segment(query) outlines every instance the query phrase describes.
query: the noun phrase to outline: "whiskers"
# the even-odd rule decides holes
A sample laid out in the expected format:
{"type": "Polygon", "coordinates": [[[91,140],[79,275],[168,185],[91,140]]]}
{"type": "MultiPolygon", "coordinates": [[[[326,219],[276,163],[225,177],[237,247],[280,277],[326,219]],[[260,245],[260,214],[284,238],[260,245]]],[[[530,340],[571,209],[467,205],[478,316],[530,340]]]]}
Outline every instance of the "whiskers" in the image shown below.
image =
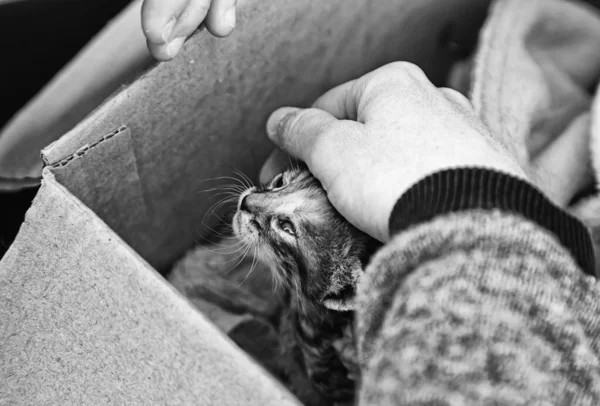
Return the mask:
{"type": "Polygon", "coordinates": [[[271,279],[274,292],[280,292],[282,289],[290,293],[290,300],[294,300],[296,304],[296,308],[301,312],[306,313],[305,301],[301,299],[302,295],[301,282],[297,275],[293,275],[290,277],[288,272],[285,272],[283,268],[284,264],[274,253],[269,250],[265,251],[264,250],[260,253],[267,256],[262,258],[269,265],[269,269],[271,274],[271,279]]]}
{"type": "Polygon", "coordinates": [[[253,246],[252,263],[250,268],[248,272],[241,282],[239,286],[243,285],[247,280],[250,276],[258,264],[258,259],[257,255],[258,245],[256,244],[252,244],[252,243],[249,245],[253,246]]]}
{"type": "MultiPolygon", "coordinates": [[[[231,272],[235,269],[243,262],[250,251],[253,247],[254,245],[246,239],[243,239],[238,241],[242,244],[240,250],[244,252],[240,253],[234,260],[239,258],[238,262],[229,269],[226,273],[230,273],[231,272]]],[[[254,263],[254,257],[253,259],[253,265],[254,263]]]]}
{"type": "MultiPolygon", "coordinates": [[[[226,266],[226,269],[222,269],[225,274],[229,274],[235,270],[246,258],[253,249],[252,260],[252,264],[250,272],[257,266],[256,257],[257,245],[248,239],[236,239],[231,243],[223,243],[223,241],[229,241],[236,237],[227,236],[223,236],[225,240],[221,240],[218,242],[211,241],[200,235],[198,237],[206,243],[201,247],[205,250],[214,254],[221,259],[221,260],[215,264],[222,265],[230,264],[235,262],[232,266],[226,266]]],[[[214,233],[220,234],[215,231],[217,230],[213,230],[214,233]]]]}
{"type": "MultiPolygon", "coordinates": [[[[223,184],[218,186],[198,191],[198,193],[211,193],[210,199],[219,198],[206,211],[201,223],[206,227],[210,228],[207,224],[207,220],[212,216],[216,217],[218,222],[231,230],[231,218],[224,219],[218,214],[221,211],[228,213],[230,218],[232,212],[235,211],[234,207],[226,207],[229,205],[235,205],[239,199],[239,196],[245,191],[253,186],[251,179],[240,171],[236,170],[234,172],[236,176],[224,176],[207,179],[201,182],[219,182],[230,181],[230,183],[223,184]]],[[[225,238],[225,236],[220,237],[225,238]]]]}
{"type": "Polygon", "coordinates": [[[297,277],[293,277],[293,286],[295,293],[296,307],[300,313],[307,314],[306,309],[304,304],[304,300],[300,300],[301,291],[300,282],[298,278],[297,277]]]}
{"type": "Polygon", "coordinates": [[[295,171],[299,171],[301,170],[300,165],[300,161],[299,161],[295,158],[294,158],[289,155],[287,155],[289,164],[287,168],[289,170],[295,171]]]}
{"type": "Polygon", "coordinates": [[[274,269],[270,268],[270,271],[272,279],[273,289],[274,291],[278,291],[280,289],[285,286],[284,281],[282,277],[276,269],[274,269]]]}
{"type": "Polygon", "coordinates": [[[245,188],[250,188],[254,186],[252,180],[246,175],[242,172],[238,170],[234,170],[234,174],[235,173],[240,176],[242,185],[245,186],[247,187],[245,188]]]}
{"type": "Polygon", "coordinates": [[[224,176],[207,179],[201,182],[216,182],[223,183],[217,186],[198,191],[198,193],[209,193],[209,199],[217,199],[206,211],[201,223],[213,238],[210,240],[198,233],[199,237],[206,243],[205,249],[223,258],[221,264],[235,263],[224,272],[228,274],[236,269],[247,257],[252,252],[252,264],[248,273],[241,283],[244,283],[258,264],[256,256],[258,247],[247,238],[237,239],[232,243],[224,243],[225,240],[231,239],[234,234],[231,222],[240,195],[248,189],[254,186],[252,180],[242,172],[234,169],[234,176],[224,176]],[[212,217],[216,218],[218,230],[211,226],[207,221],[212,217]]]}

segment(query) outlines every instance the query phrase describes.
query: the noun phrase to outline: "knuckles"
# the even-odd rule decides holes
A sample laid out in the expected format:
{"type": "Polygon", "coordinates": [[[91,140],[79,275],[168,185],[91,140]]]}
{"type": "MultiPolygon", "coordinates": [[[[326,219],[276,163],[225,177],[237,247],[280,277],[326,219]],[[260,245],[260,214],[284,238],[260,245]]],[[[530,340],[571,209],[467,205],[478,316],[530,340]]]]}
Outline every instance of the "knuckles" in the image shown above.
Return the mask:
{"type": "Polygon", "coordinates": [[[384,83],[388,84],[393,83],[409,84],[415,82],[430,82],[421,68],[413,63],[404,61],[398,61],[387,64],[372,72],[372,76],[370,80],[377,83],[384,83]]]}
{"type": "Polygon", "coordinates": [[[413,63],[406,61],[395,61],[383,66],[381,71],[389,71],[397,75],[404,75],[416,78],[426,78],[425,74],[421,68],[417,65],[413,63]]]}
{"type": "Polygon", "coordinates": [[[428,91],[436,87],[429,80],[421,68],[412,63],[404,61],[400,61],[390,63],[381,67],[362,77],[356,85],[356,94],[362,105],[364,106],[372,101],[383,99],[386,95],[393,96],[392,99],[412,93],[423,91],[428,91]]]}

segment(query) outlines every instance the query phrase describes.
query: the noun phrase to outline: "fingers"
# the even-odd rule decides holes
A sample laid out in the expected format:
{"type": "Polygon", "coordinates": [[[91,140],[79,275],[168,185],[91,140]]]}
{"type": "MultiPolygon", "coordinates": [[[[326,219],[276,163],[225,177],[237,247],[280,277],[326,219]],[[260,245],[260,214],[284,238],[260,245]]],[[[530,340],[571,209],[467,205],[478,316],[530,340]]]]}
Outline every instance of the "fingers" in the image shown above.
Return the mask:
{"type": "MultiPolygon", "coordinates": [[[[175,35],[180,16],[185,12],[190,0],[145,0],[142,6],[142,28],[147,39],[148,48],[151,54],[157,59],[161,61],[170,60],[176,55],[183,44],[185,37],[181,38],[175,35]]],[[[201,0],[208,2],[211,0],[201,0]]]]}
{"type": "Polygon", "coordinates": [[[292,158],[288,155],[278,148],[275,148],[265,162],[260,172],[259,179],[260,183],[264,184],[268,182],[272,179],[278,174],[282,172],[293,163],[292,158]]]}
{"type": "Polygon", "coordinates": [[[313,103],[313,107],[324,110],[336,118],[341,120],[346,119],[353,120],[357,120],[358,109],[357,102],[358,97],[356,93],[356,80],[350,81],[335,87],[328,91],[320,97],[313,103]]]}
{"type": "Polygon", "coordinates": [[[235,27],[236,23],[236,6],[237,0],[212,0],[212,3],[206,19],[206,27],[211,34],[218,37],[223,37],[229,35],[235,27]]]}
{"type": "Polygon", "coordinates": [[[309,109],[281,108],[272,113],[267,122],[267,131],[269,138],[281,148],[285,152],[305,162],[311,167],[312,154],[316,147],[318,139],[331,130],[333,125],[339,122],[337,119],[327,112],[322,110],[313,108],[309,109]]]}
{"type": "MultiPolygon", "coordinates": [[[[312,107],[325,110],[337,119],[346,119],[365,124],[369,120],[380,122],[395,120],[400,116],[409,113],[414,107],[433,100],[437,94],[437,89],[428,79],[422,70],[416,65],[406,62],[395,62],[383,66],[359,78],[335,87],[316,100],[312,107]]],[[[450,89],[445,89],[441,92],[448,100],[463,107],[470,105],[468,100],[457,92],[450,89]]]]}
{"type": "Polygon", "coordinates": [[[208,8],[212,7],[211,0],[189,0],[187,5],[178,18],[174,29],[171,35],[172,40],[171,42],[181,38],[186,39],[193,34],[195,30],[199,27],[206,17],[208,12],[208,8]]]}
{"type": "Polygon", "coordinates": [[[149,43],[158,44],[165,44],[171,39],[171,35],[175,29],[176,21],[187,5],[189,0],[144,0],[141,11],[142,15],[142,28],[149,43]]]}
{"type": "Polygon", "coordinates": [[[449,88],[439,88],[439,91],[450,101],[455,104],[456,104],[469,111],[473,111],[473,107],[470,101],[464,95],[457,91],[453,89],[449,88]]]}
{"type": "Polygon", "coordinates": [[[207,28],[213,35],[221,37],[231,33],[235,25],[235,0],[145,0],[142,6],[142,27],[147,39],[148,49],[155,58],[162,61],[170,60],[176,56],[187,38],[194,33],[205,19],[207,28]]]}

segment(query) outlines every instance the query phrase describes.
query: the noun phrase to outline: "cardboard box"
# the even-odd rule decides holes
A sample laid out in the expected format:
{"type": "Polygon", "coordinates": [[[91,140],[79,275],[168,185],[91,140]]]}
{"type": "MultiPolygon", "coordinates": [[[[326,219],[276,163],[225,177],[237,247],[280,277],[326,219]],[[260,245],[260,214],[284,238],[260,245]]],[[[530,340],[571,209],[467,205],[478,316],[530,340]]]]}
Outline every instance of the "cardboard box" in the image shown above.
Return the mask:
{"type": "Polygon", "coordinates": [[[281,105],[307,106],[325,90],[394,60],[409,60],[419,64],[436,84],[441,84],[456,55],[452,43],[473,44],[489,2],[477,0],[400,0],[385,2],[350,0],[283,0],[275,2],[248,0],[239,2],[238,28],[229,38],[216,39],[203,32],[190,39],[174,62],[159,64],[105,102],[77,126],[43,151],[44,167],[42,185],[15,240],[0,264],[0,404],[21,405],[111,404],[292,405],[297,401],[169,285],[161,275],[207,231],[201,221],[215,199],[199,193],[206,179],[227,176],[237,169],[256,179],[259,168],[272,149],[263,129],[268,114],[281,105]]]}
{"type": "Polygon", "coordinates": [[[40,150],[57,139],[75,126],[124,83],[128,83],[151,66],[153,61],[147,49],[141,25],[141,0],[112,0],[91,4],[83,0],[20,0],[7,6],[0,6],[0,26],[4,31],[6,44],[0,43],[12,58],[2,65],[8,78],[0,86],[0,91],[11,95],[12,108],[0,112],[0,192],[26,189],[40,184],[43,166],[40,157],[40,150]],[[105,26],[106,20],[124,5],[128,5],[105,26]],[[47,40],[32,47],[26,45],[41,37],[47,40]],[[9,35],[24,37],[18,43],[9,35]],[[36,89],[40,89],[34,97],[28,100],[36,89]],[[14,107],[21,107],[14,115],[14,107]],[[77,55],[69,61],[69,55],[77,55]]]}

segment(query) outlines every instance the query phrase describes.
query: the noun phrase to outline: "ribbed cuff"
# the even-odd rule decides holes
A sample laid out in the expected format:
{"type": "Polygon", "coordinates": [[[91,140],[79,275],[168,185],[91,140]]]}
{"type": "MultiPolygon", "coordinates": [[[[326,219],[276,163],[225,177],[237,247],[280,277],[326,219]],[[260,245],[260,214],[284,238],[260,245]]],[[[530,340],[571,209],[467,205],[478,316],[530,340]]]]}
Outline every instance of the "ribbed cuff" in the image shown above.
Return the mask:
{"type": "Polygon", "coordinates": [[[439,215],[472,209],[497,209],[521,215],[545,228],[557,236],[559,240],[572,254],[579,265],[586,273],[596,276],[595,265],[595,255],[589,230],[577,219],[556,206],[542,193],[529,183],[513,176],[487,169],[477,168],[461,168],[441,171],[426,177],[414,185],[399,198],[392,211],[389,222],[390,236],[415,225],[430,220],[439,215]]]}

